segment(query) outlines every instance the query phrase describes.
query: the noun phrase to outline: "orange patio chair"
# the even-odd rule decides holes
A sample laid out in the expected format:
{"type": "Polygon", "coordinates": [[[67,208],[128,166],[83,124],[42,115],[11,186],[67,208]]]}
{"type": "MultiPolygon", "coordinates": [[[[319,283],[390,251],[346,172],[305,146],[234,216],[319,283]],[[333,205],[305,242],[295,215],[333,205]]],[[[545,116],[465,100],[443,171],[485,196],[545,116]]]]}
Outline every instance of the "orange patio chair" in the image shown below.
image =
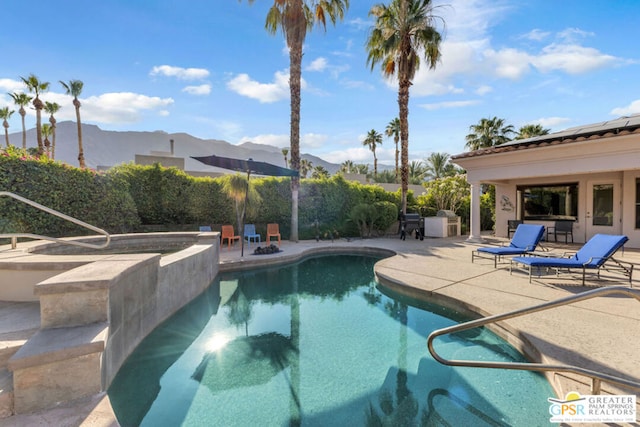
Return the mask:
{"type": "Polygon", "coordinates": [[[266,241],[267,244],[270,244],[271,237],[277,237],[278,241],[278,247],[280,247],[281,236],[279,230],[279,225],[276,223],[269,223],[271,224],[267,224],[267,228],[266,241]]]}
{"type": "Polygon", "coordinates": [[[224,240],[227,239],[228,243],[228,250],[230,250],[232,245],[236,240],[240,240],[241,236],[237,235],[235,235],[234,230],[232,225],[224,225],[222,226],[221,237],[221,247],[224,243],[224,240]]]}

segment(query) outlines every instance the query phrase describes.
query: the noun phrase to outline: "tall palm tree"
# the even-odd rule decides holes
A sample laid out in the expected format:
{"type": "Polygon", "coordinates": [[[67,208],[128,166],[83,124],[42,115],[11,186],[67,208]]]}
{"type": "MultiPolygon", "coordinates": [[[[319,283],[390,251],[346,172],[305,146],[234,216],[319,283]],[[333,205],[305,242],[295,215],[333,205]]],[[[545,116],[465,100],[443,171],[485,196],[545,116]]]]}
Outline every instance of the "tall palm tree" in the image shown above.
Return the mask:
{"type": "Polygon", "coordinates": [[[281,151],[284,157],[284,161],[285,167],[288,167],[288,161],[287,156],[289,152],[289,149],[283,147],[281,151]]]}
{"type": "Polygon", "coordinates": [[[9,125],[8,121],[13,113],[15,112],[14,110],[10,110],[8,106],[1,108],[0,109],[0,117],[3,121],[3,126],[5,130],[5,137],[6,147],[9,147],[9,138],[8,131],[9,125]]]}
{"type": "Polygon", "coordinates": [[[550,129],[543,128],[541,124],[529,124],[521,127],[517,133],[515,139],[520,140],[518,139],[523,139],[535,137],[549,134],[550,129]]]}
{"type": "Polygon", "coordinates": [[[382,134],[378,133],[374,128],[367,133],[367,135],[363,141],[363,145],[369,147],[373,154],[374,158],[374,180],[377,175],[377,164],[376,147],[382,144],[382,134]]]}
{"type": "Polygon", "coordinates": [[[300,164],[300,173],[302,177],[306,179],[309,172],[312,168],[312,163],[310,160],[306,159],[301,159],[300,164]]]}
{"type": "Polygon", "coordinates": [[[38,156],[44,153],[44,146],[42,138],[42,133],[41,112],[44,106],[43,101],[39,97],[40,94],[46,92],[49,88],[50,82],[41,82],[35,74],[30,74],[27,78],[23,77],[20,77],[23,82],[27,87],[28,91],[35,94],[35,97],[32,103],[36,111],[36,129],[38,149],[38,156]]]}
{"type": "Polygon", "coordinates": [[[434,69],[441,56],[440,45],[442,37],[435,27],[435,21],[443,19],[434,15],[434,7],[431,0],[392,0],[388,6],[383,4],[374,5],[368,15],[375,17],[375,22],[367,41],[368,57],[367,61],[373,71],[376,64],[381,64],[383,74],[388,77],[396,76],[399,84],[398,96],[401,150],[402,213],[406,214],[409,175],[408,156],[409,133],[408,116],[409,90],[423,57],[430,69],[434,69]]]}
{"type": "Polygon", "coordinates": [[[57,122],[54,116],[59,110],[61,107],[60,105],[54,102],[50,102],[46,101],[45,104],[44,109],[46,113],[50,114],[49,120],[51,127],[51,134],[52,138],[50,151],[49,156],[51,159],[55,159],[56,135],[56,124],[57,122]]]}
{"type": "Polygon", "coordinates": [[[451,175],[455,173],[455,168],[449,161],[450,155],[447,153],[431,153],[429,157],[425,159],[424,165],[425,169],[425,176],[434,179],[439,179],[451,175]]]}
{"type": "Polygon", "coordinates": [[[398,144],[400,137],[400,121],[397,117],[390,121],[385,130],[386,137],[393,137],[395,145],[395,182],[398,183],[399,165],[399,148],[398,144]]]}
{"type": "Polygon", "coordinates": [[[471,125],[469,129],[471,133],[466,136],[466,147],[473,151],[484,148],[488,148],[511,141],[510,135],[514,133],[513,125],[505,125],[505,120],[494,117],[490,119],[483,118],[475,125],[471,125]]]}
{"type": "Polygon", "coordinates": [[[82,92],[83,88],[83,82],[79,80],[71,80],[67,83],[60,81],[60,83],[65,90],[67,95],[71,95],[73,98],[73,104],[75,108],[77,122],[78,144],[78,159],[80,168],[85,168],[85,162],[82,138],[82,130],[80,112],[81,103],[78,99],[82,92]]]}
{"type": "Polygon", "coordinates": [[[417,185],[422,184],[425,178],[426,170],[424,165],[421,161],[417,161],[413,160],[409,165],[409,183],[417,185]]]}
{"type": "MultiPolygon", "coordinates": [[[[274,0],[272,6],[267,14],[265,26],[269,33],[274,34],[279,30],[283,32],[289,52],[290,66],[290,75],[289,79],[291,112],[290,125],[290,168],[299,171],[300,167],[300,118],[302,59],[304,42],[308,31],[316,24],[326,29],[327,17],[334,26],[338,19],[342,20],[349,5],[349,0],[274,0]]],[[[292,192],[291,228],[290,241],[298,241],[298,209],[299,177],[293,177],[291,186],[292,192]]],[[[254,0],[247,0],[252,4],[254,0]]]]}
{"type": "Polygon", "coordinates": [[[51,143],[48,137],[52,135],[53,130],[51,125],[47,123],[46,123],[42,125],[42,134],[44,141],[44,152],[49,158],[51,155],[51,143]]]}
{"type": "Polygon", "coordinates": [[[23,138],[22,139],[22,148],[26,150],[26,132],[25,121],[26,111],[24,107],[28,105],[31,101],[32,97],[25,93],[13,93],[9,94],[13,99],[15,104],[20,107],[18,111],[21,117],[22,125],[23,138]]]}

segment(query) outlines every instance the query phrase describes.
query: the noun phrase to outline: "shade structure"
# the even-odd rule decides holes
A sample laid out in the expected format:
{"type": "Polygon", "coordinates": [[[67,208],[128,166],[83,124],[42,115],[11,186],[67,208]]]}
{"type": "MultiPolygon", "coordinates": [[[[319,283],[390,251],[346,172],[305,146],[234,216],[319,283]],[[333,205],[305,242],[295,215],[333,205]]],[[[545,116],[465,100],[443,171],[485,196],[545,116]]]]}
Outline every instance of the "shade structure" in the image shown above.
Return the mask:
{"type": "MultiPolygon", "coordinates": [[[[213,155],[208,156],[190,156],[194,159],[211,166],[217,167],[240,172],[246,172],[249,180],[251,173],[267,176],[285,176],[294,177],[299,176],[299,172],[295,170],[277,166],[266,162],[258,161],[251,159],[244,160],[213,155]]],[[[241,256],[244,256],[244,212],[243,210],[242,224],[239,225],[240,229],[241,241],[241,256]]],[[[248,187],[246,195],[248,197],[248,187]]],[[[245,207],[246,205],[246,196],[245,198],[245,207]]]]}
{"type": "Polygon", "coordinates": [[[292,177],[300,175],[298,171],[278,166],[265,162],[248,159],[247,160],[224,157],[213,155],[208,156],[202,156],[200,157],[190,156],[194,159],[208,165],[235,171],[268,176],[288,176],[292,177]]]}

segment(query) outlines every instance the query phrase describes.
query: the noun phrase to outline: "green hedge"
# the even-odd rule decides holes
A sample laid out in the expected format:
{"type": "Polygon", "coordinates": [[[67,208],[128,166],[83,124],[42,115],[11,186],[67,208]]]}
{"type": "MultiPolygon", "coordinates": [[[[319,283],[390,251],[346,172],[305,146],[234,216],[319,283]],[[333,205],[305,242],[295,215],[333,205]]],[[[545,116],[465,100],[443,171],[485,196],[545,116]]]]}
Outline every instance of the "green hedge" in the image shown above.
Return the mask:
{"type": "MultiPolygon", "coordinates": [[[[22,150],[11,147],[0,151],[0,190],[12,192],[113,233],[167,230],[197,230],[199,225],[211,225],[215,231],[223,224],[235,224],[234,202],[224,193],[222,178],[206,178],[192,177],[175,168],[165,168],[159,165],[145,166],[130,164],[121,165],[104,172],[80,169],[58,162],[30,156],[22,150]]],[[[379,230],[396,219],[400,206],[400,192],[391,193],[375,185],[364,185],[344,180],[340,175],[327,179],[302,179],[299,194],[299,239],[312,239],[318,236],[359,236],[358,225],[348,217],[356,205],[364,204],[377,207],[385,216],[373,225],[379,230]]],[[[0,199],[0,232],[17,232],[61,236],[92,234],[94,233],[40,211],[7,197],[0,199]]],[[[290,178],[256,178],[252,177],[250,183],[260,195],[262,202],[258,209],[247,214],[246,223],[255,223],[258,232],[265,235],[267,223],[278,222],[283,239],[290,236],[291,198],[290,178]]]]}
{"type": "MultiPolygon", "coordinates": [[[[0,190],[11,192],[62,213],[107,230],[112,233],[126,232],[136,228],[140,223],[133,198],[130,194],[127,181],[111,174],[99,174],[92,170],[75,168],[46,158],[31,157],[23,151],[11,147],[0,153],[0,190]]],[[[2,216],[0,223],[0,231],[6,232],[42,234],[56,237],[74,235],[96,234],[91,231],[49,214],[9,197],[2,197],[0,201],[0,209],[2,216]]]]}

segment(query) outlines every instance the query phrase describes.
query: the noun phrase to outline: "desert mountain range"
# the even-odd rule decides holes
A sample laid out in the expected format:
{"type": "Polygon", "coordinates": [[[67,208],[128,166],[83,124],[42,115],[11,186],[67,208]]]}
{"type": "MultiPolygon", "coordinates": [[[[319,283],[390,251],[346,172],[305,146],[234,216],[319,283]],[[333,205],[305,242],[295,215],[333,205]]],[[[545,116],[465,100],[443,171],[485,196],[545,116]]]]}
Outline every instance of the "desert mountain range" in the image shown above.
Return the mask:
{"type": "MultiPolygon", "coordinates": [[[[215,169],[190,158],[190,156],[205,156],[214,154],[219,156],[268,162],[280,166],[284,166],[284,157],[280,148],[272,146],[247,142],[236,146],[226,141],[212,139],[204,140],[185,133],[169,133],[162,131],[147,132],[133,131],[108,131],[91,124],[82,124],[83,143],[86,166],[94,169],[114,166],[119,164],[133,162],[136,154],[149,156],[153,152],[163,152],[169,154],[171,150],[170,140],[174,141],[174,156],[185,158],[185,170],[208,172],[215,171],[215,169]]],[[[77,166],[78,145],[76,122],[64,121],[56,124],[56,140],[55,159],[77,166]]],[[[312,155],[302,153],[301,157],[310,160],[313,166],[322,166],[332,174],[339,169],[340,165],[330,163],[312,155]]],[[[22,147],[22,130],[8,134],[10,143],[18,147],[22,147]]],[[[27,147],[37,146],[35,128],[27,130],[27,147]]]]}

